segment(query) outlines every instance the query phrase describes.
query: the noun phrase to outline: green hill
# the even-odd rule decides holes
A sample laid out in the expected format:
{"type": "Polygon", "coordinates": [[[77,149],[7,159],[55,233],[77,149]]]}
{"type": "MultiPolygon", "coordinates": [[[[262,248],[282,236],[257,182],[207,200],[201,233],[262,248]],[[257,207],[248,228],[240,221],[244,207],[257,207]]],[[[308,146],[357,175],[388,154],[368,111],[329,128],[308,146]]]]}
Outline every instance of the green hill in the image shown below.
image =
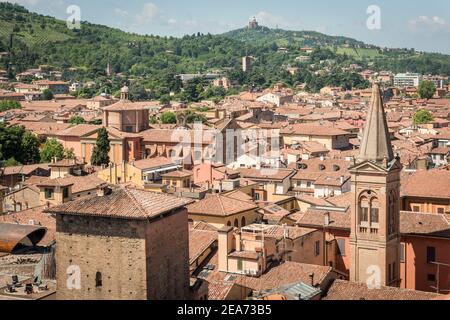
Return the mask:
{"type": "MultiPolygon", "coordinates": [[[[242,86],[253,86],[266,87],[280,81],[292,86],[305,82],[313,92],[325,85],[341,85],[347,88],[362,87],[367,85],[357,74],[345,74],[341,69],[356,62],[364,68],[387,69],[397,72],[406,71],[450,75],[450,56],[438,54],[419,53],[406,49],[384,50],[350,38],[330,36],[316,32],[306,31],[290,31],[261,27],[255,30],[245,28],[231,31],[221,35],[195,34],[180,38],[133,34],[109,27],[83,22],[80,30],[69,30],[65,21],[31,12],[21,6],[0,2],[0,52],[11,51],[11,57],[0,58],[0,68],[8,69],[11,64],[11,76],[42,64],[52,65],[61,70],[66,80],[83,81],[95,81],[97,85],[92,91],[82,93],[88,96],[104,91],[115,92],[126,81],[130,81],[140,97],[160,98],[172,92],[181,93],[181,86],[175,79],[175,74],[206,72],[220,70],[236,83],[242,86]],[[323,61],[330,61],[325,73],[316,76],[308,64],[300,63],[295,59],[300,55],[299,48],[305,46],[314,47],[315,51],[311,55],[311,64],[321,67],[323,61]],[[241,72],[241,57],[248,54],[257,58],[250,73],[241,72]],[[105,69],[109,62],[115,74],[121,74],[125,77],[106,77],[105,69]],[[300,67],[300,72],[294,76],[285,71],[288,66],[300,67]],[[279,47],[287,47],[288,53],[279,53],[279,47]],[[14,45],[10,48],[11,35],[14,45]]],[[[192,84],[198,87],[205,84],[192,84]]]]}

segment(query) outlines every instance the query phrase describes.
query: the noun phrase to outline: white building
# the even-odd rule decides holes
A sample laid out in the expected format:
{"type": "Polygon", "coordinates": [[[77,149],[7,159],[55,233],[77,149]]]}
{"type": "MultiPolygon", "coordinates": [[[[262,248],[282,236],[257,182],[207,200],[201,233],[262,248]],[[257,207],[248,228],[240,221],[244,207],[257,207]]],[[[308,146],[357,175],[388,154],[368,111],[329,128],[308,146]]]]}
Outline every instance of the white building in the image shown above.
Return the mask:
{"type": "Polygon", "coordinates": [[[420,74],[416,73],[401,73],[394,76],[394,86],[399,87],[418,87],[420,84],[422,80],[422,76],[420,74]]]}

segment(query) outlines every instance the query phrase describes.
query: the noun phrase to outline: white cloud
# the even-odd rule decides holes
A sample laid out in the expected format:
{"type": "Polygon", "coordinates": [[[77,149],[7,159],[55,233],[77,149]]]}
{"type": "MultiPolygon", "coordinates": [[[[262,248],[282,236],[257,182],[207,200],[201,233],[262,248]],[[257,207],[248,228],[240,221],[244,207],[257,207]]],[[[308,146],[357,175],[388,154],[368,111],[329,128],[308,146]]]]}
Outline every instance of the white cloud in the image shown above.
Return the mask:
{"type": "Polygon", "coordinates": [[[118,8],[115,8],[114,11],[114,13],[122,17],[127,17],[129,15],[128,11],[118,8]]]}
{"type": "Polygon", "coordinates": [[[149,2],[149,3],[144,4],[142,8],[140,13],[137,16],[138,21],[141,23],[149,23],[154,22],[160,13],[160,9],[153,3],[149,2]]]}
{"type": "Polygon", "coordinates": [[[410,20],[409,24],[414,29],[418,31],[433,32],[450,32],[450,22],[438,16],[428,17],[430,16],[418,16],[420,17],[410,20]]]}
{"type": "Polygon", "coordinates": [[[291,20],[284,18],[285,17],[275,15],[265,11],[259,11],[255,16],[258,21],[260,25],[269,26],[267,27],[292,28],[297,28],[301,27],[302,24],[301,24],[300,20],[291,20]]]}

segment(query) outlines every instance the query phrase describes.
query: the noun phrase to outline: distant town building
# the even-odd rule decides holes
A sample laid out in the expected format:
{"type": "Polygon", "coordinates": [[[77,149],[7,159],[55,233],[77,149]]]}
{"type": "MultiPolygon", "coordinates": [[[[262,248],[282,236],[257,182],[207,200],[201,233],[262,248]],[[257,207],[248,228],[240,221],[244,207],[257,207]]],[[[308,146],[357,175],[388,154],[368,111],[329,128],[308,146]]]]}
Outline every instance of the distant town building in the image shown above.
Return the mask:
{"type": "Polygon", "coordinates": [[[256,17],[254,17],[249,21],[248,28],[249,29],[257,29],[259,27],[259,23],[257,21],[256,17]]]}
{"type": "Polygon", "coordinates": [[[247,72],[250,71],[252,65],[255,59],[253,56],[244,56],[242,59],[242,68],[243,72],[247,72]]]}
{"type": "Polygon", "coordinates": [[[422,77],[420,74],[416,73],[401,73],[394,76],[394,86],[399,87],[417,87],[419,86],[421,81],[422,81],[422,77]]]}

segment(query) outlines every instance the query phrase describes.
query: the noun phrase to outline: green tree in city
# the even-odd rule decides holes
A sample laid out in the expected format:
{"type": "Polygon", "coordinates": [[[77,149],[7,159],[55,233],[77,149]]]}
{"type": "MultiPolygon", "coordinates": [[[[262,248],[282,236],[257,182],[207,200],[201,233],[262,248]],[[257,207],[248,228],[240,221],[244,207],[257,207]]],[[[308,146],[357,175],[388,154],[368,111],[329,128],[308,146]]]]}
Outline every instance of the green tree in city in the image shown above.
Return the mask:
{"type": "Polygon", "coordinates": [[[429,111],[425,110],[420,110],[416,112],[413,118],[413,121],[415,125],[419,125],[428,123],[433,120],[433,116],[432,115],[429,111]]]}
{"type": "Polygon", "coordinates": [[[83,117],[77,116],[73,116],[69,119],[69,123],[74,125],[83,124],[87,122],[82,118],[83,117]]]}
{"type": "Polygon", "coordinates": [[[23,134],[21,146],[22,152],[21,162],[24,164],[35,164],[40,162],[40,152],[39,147],[40,143],[38,138],[30,132],[28,131],[23,134]]]}
{"type": "Polygon", "coordinates": [[[108,165],[110,161],[109,154],[111,148],[107,129],[103,128],[99,130],[95,146],[93,152],[91,161],[94,166],[108,165]]]}
{"type": "Polygon", "coordinates": [[[40,154],[41,160],[41,162],[46,163],[51,162],[53,158],[56,158],[58,161],[64,159],[64,149],[63,145],[53,138],[49,138],[45,143],[42,149],[40,154]]]}
{"type": "Polygon", "coordinates": [[[48,100],[53,100],[54,96],[52,92],[48,89],[47,89],[42,92],[42,99],[45,100],[50,101],[48,100]]]}
{"type": "Polygon", "coordinates": [[[418,92],[420,98],[425,99],[430,99],[433,97],[436,90],[436,88],[435,84],[431,81],[424,81],[419,85],[418,92]]]}
{"type": "Polygon", "coordinates": [[[64,149],[64,158],[67,159],[73,160],[76,159],[76,154],[75,156],[74,148],[69,148],[71,149],[64,149]]]}
{"type": "Polygon", "coordinates": [[[162,114],[160,119],[162,124],[176,124],[177,122],[176,115],[172,112],[166,112],[162,114]]]}
{"type": "Polygon", "coordinates": [[[5,101],[0,101],[0,112],[3,112],[9,110],[16,109],[20,109],[22,108],[21,104],[17,101],[9,100],[3,100],[5,101]]]}

